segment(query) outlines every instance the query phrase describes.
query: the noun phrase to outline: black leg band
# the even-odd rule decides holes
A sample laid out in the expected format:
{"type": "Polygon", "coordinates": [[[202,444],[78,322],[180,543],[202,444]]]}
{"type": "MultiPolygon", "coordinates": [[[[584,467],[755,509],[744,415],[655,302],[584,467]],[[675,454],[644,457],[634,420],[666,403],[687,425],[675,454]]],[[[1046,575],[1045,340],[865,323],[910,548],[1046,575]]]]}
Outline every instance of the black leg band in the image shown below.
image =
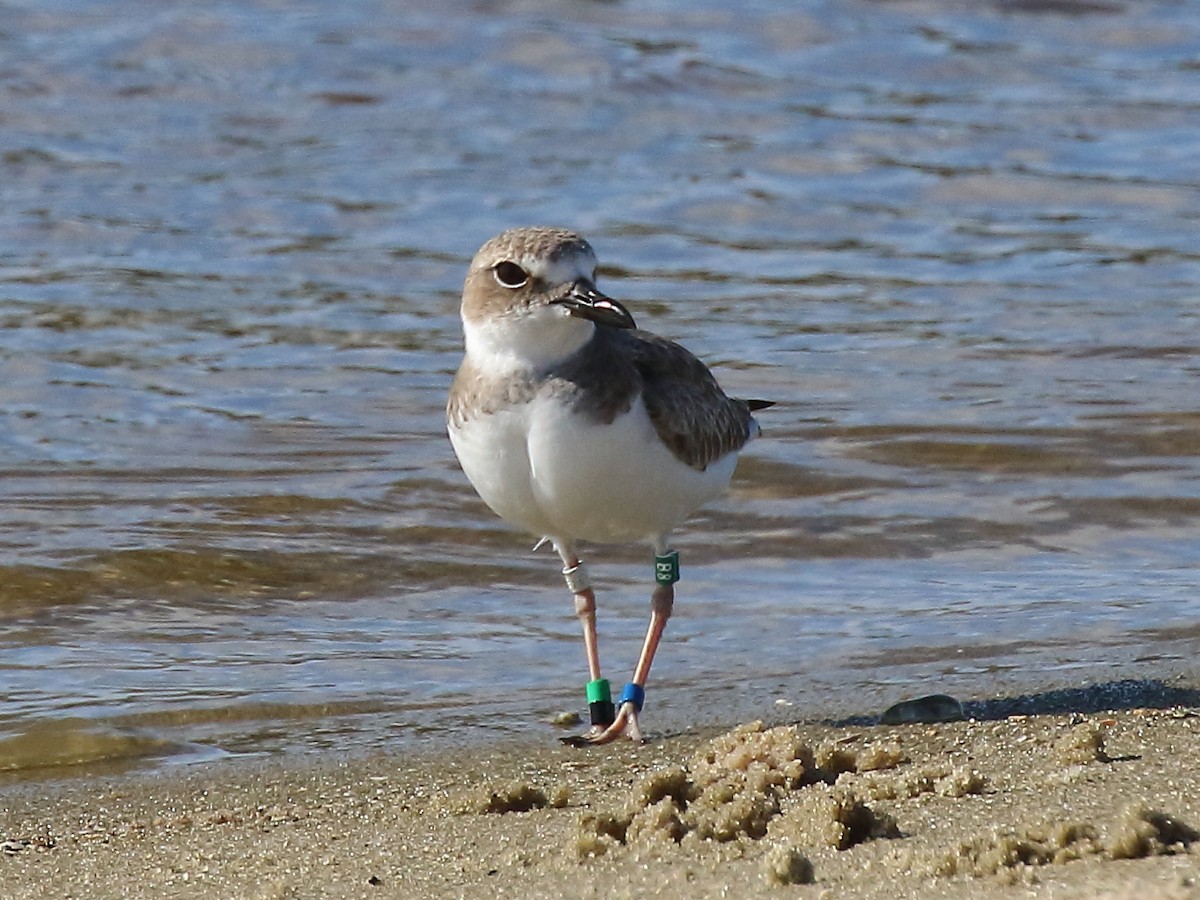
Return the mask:
{"type": "Polygon", "coordinates": [[[612,724],[615,720],[615,707],[611,700],[600,700],[589,703],[589,707],[591,724],[597,726],[606,727],[612,724]]]}

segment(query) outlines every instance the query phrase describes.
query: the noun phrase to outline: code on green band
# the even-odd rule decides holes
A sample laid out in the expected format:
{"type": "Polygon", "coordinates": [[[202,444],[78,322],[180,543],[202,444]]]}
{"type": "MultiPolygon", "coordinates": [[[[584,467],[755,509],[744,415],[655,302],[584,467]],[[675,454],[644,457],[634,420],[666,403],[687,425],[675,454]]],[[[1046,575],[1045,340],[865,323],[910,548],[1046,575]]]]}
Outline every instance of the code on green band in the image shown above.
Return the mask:
{"type": "Polygon", "coordinates": [[[672,585],[680,580],[679,556],[678,551],[670,550],[665,555],[655,555],[655,572],[656,582],[660,585],[667,586],[672,585]]]}

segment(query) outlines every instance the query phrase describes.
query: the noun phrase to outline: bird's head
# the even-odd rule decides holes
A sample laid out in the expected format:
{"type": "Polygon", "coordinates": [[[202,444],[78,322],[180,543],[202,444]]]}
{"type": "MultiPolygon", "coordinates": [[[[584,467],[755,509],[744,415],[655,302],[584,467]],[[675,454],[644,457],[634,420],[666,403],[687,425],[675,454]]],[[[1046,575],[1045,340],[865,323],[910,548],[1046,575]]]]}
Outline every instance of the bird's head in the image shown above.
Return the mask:
{"type": "Polygon", "coordinates": [[[637,327],[631,314],[623,305],[600,292],[595,285],[596,256],[587,240],[567,229],[539,228],[512,228],[486,242],[474,257],[465,282],[462,301],[462,315],[470,353],[473,340],[488,345],[492,353],[507,351],[536,361],[555,360],[571,354],[590,338],[596,325],[625,329],[637,327]]]}

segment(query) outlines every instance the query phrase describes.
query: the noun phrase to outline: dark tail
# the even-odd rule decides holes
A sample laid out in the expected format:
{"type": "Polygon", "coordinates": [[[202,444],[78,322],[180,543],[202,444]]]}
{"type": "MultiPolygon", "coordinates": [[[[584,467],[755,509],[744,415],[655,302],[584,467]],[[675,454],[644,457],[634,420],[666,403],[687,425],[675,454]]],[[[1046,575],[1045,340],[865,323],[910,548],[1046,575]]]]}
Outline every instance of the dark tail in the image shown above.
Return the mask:
{"type": "Polygon", "coordinates": [[[774,406],[776,402],[767,400],[757,399],[749,399],[745,401],[752,412],[774,406]]]}

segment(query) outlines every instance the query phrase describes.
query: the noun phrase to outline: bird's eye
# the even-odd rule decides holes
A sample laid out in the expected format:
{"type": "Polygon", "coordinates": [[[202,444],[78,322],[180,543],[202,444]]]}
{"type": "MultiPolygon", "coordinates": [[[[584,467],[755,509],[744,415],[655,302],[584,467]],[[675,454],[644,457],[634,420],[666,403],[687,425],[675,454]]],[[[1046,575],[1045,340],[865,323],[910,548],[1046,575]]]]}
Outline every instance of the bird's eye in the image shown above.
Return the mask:
{"type": "Polygon", "coordinates": [[[493,273],[498,283],[505,288],[514,289],[524,286],[529,280],[528,274],[522,267],[511,261],[503,261],[494,266],[493,273]]]}

